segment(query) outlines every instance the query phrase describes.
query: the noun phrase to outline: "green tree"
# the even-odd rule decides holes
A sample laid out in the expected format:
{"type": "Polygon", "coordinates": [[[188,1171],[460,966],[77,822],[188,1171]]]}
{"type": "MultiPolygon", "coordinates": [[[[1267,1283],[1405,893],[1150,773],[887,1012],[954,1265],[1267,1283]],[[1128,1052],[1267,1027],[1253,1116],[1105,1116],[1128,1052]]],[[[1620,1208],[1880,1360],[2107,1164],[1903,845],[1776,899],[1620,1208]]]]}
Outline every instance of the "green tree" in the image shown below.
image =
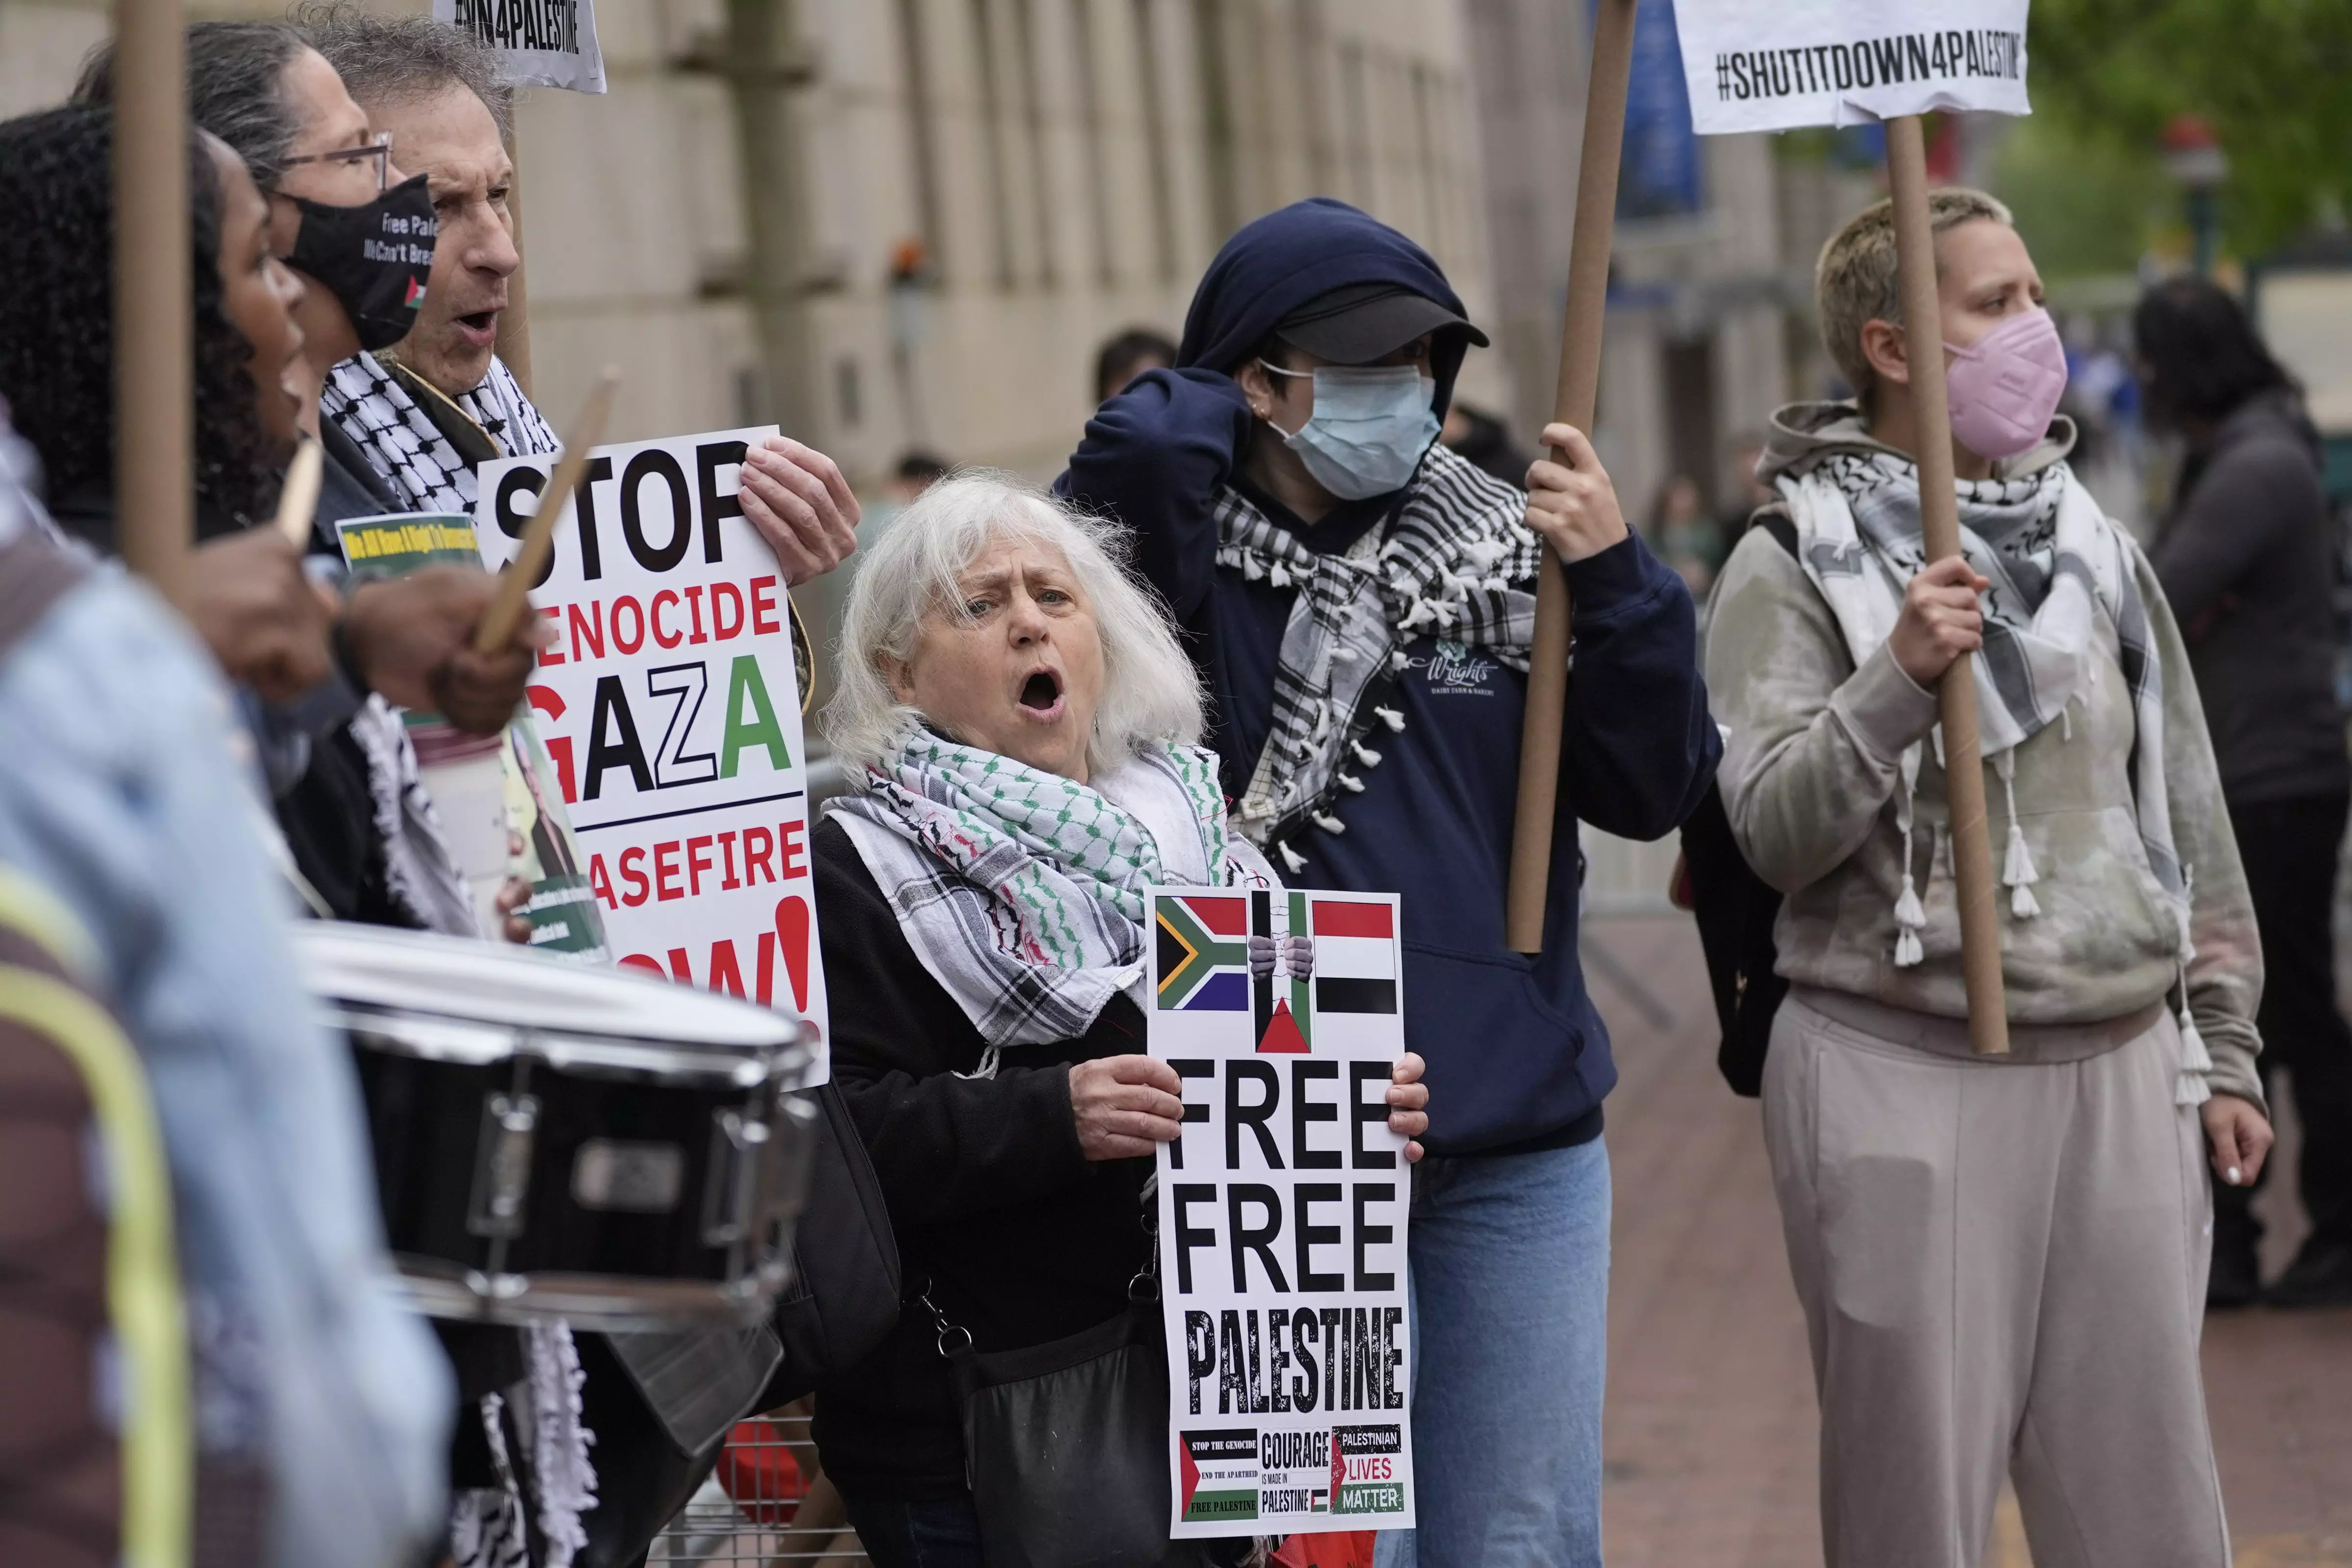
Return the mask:
{"type": "Polygon", "coordinates": [[[2310,225],[2326,210],[2352,207],[2352,0],[2032,0],[2030,26],[2030,79],[2036,110],[2120,152],[2146,153],[2175,114],[2194,113],[2211,124],[2231,162],[2221,211],[2232,249],[2256,256],[2310,225]]]}

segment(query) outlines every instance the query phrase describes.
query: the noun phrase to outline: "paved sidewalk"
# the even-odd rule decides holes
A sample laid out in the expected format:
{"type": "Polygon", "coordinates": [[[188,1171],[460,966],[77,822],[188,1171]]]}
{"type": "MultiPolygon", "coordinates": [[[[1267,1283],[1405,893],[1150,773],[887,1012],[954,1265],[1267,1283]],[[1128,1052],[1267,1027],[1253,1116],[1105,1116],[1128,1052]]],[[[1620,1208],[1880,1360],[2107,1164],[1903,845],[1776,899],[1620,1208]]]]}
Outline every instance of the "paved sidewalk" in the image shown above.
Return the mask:
{"type": "MultiPolygon", "coordinates": [[[[1820,1563],[1815,1461],[1818,1425],[1801,1317],[1790,1283],[1754,1102],[1733,1097],[1715,1071],[1716,1028],[1695,932],[1685,920],[1645,919],[1594,923],[1586,931],[1616,962],[1595,966],[1594,997],[1612,1023],[1622,1080],[1608,1106],[1616,1197],[1604,1517],[1611,1568],[1808,1568],[1820,1563]]],[[[2259,1312],[2212,1318],[2204,1342],[2208,1392],[2240,1568],[2352,1568],[2352,1312],[2299,1315],[2259,1312]]],[[[2003,1508],[1985,1568],[2022,1568],[2030,1562],[2011,1505],[2003,1508]]],[[[2292,1217],[2282,1217],[2272,1248],[2294,1246],[2292,1217]]]]}

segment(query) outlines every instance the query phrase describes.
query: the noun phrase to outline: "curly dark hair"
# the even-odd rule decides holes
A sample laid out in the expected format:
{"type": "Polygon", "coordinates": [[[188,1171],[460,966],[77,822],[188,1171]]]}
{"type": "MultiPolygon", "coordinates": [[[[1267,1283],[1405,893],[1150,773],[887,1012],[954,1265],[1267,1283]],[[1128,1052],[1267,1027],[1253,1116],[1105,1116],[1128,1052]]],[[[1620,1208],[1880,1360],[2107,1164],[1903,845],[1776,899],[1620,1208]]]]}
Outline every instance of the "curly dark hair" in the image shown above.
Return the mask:
{"type": "MultiPolygon", "coordinates": [[[[0,207],[26,220],[0,225],[0,388],[20,433],[40,453],[51,500],[112,496],[116,452],[112,279],[111,118],[102,110],[68,106],[0,122],[0,207]]],[[[249,364],[252,346],[226,315],[218,259],[223,194],[206,139],[191,128],[187,144],[194,279],[195,506],[199,538],[226,533],[268,515],[278,484],[249,364]]]]}
{"type": "Polygon", "coordinates": [[[2275,360],[2237,299],[2218,286],[2202,277],[2179,277],[2157,284],[2139,301],[2133,317],[2135,346],[2145,369],[2147,408],[2152,422],[2161,427],[2218,423],[2252,397],[2273,391],[2297,390],[2292,377],[2275,360]]]}

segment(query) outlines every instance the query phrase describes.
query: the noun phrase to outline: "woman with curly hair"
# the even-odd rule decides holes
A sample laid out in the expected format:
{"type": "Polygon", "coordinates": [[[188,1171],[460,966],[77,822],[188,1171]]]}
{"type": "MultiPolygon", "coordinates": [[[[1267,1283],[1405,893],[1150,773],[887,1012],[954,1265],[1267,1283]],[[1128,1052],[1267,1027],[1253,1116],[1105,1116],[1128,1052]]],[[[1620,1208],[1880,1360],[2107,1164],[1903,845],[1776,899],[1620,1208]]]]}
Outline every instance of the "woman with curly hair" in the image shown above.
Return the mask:
{"type": "MultiPolygon", "coordinates": [[[[65,107],[0,123],[0,201],[41,221],[0,226],[0,393],[8,399],[19,432],[40,453],[52,512],[65,528],[101,549],[112,550],[116,442],[112,298],[113,210],[110,116],[92,109],[65,107]]],[[[187,146],[192,245],[196,533],[200,541],[233,533],[270,514],[279,470],[292,451],[297,397],[289,375],[299,361],[304,337],[289,313],[303,290],[267,246],[266,208],[242,162],[216,138],[191,130],[187,146]]]]}

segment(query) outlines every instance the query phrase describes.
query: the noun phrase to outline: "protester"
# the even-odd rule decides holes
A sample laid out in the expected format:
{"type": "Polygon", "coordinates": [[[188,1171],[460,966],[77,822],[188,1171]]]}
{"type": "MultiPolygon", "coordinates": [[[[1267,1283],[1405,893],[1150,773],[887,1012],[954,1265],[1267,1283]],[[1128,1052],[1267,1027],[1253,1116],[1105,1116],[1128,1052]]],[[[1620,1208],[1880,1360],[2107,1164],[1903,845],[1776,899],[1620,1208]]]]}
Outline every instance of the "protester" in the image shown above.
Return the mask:
{"type": "Polygon", "coordinates": [[[1178,347],[1163,334],[1150,329],[1136,328],[1122,332],[1103,344],[1096,359],[1095,384],[1097,406],[1118,393],[1139,375],[1150,371],[1173,365],[1178,347]]]}
{"type": "Polygon", "coordinates": [[[1707,516],[1706,497],[1697,481],[1687,474],[1675,474],[1662,486],[1654,505],[1645,538],[1661,559],[1681,577],[1696,599],[1703,599],[1721,561],[1714,521],[1707,516]]]}
{"type": "MultiPolygon", "coordinates": [[[[32,455],[0,424],[0,862],[46,889],[87,939],[71,956],[88,989],[106,998],[144,1067],[163,1141],[194,1391],[194,1563],[292,1568],[403,1568],[437,1518],[448,1375],[421,1325],[396,1301],[375,1207],[356,1085],[348,1059],[312,1027],[284,944],[285,894],[253,831],[259,809],[230,756],[229,696],[174,615],[147,590],[60,542],[23,487],[32,455]]],[[[65,110],[0,126],[0,183],[47,167],[57,142],[79,150],[99,190],[108,183],[104,116],[65,110]]],[[[191,206],[201,245],[224,199],[205,149],[192,148],[191,206]]],[[[115,1220],[159,1218],[134,1188],[108,1194],[115,1220]]],[[[99,1370],[136,1376],[152,1363],[129,1342],[99,1370]]],[[[135,1496],[142,1508],[184,1497],[184,1471],[135,1496]]],[[[142,1425],[156,1415],[134,1386],[123,1409],[142,1425]]],[[[69,223],[71,203],[41,209],[45,225],[69,223]]],[[[103,246],[81,259],[92,276],[108,274],[103,246]]],[[[60,1552],[22,1561],[71,1561],[60,1552]]]]}
{"type": "Polygon", "coordinates": [[[2133,322],[2153,421],[2183,438],[2188,450],[2172,509],[2151,552],[2156,572],[2184,631],[2261,936],[2264,979],[2256,1022],[2267,1049],[2260,1062],[2266,1086],[2274,1065],[2288,1071],[2303,1133],[2297,1185],[2313,1228],[2284,1274],[2264,1291],[2255,1255],[2263,1228],[2251,1206],[2254,1184],[2216,1186],[2210,1304],[2231,1307],[2260,1298],[2293,1307],[2352,1304],[2352,1040],[2336,998],[2332,913],[2340,846],[2352,792],[2343,713],[2336,697],[2336,528],[2322,488],[2319,442],[2291,379],[2270,354],[2236,301],[2206,279],[2182,277],[2158,286],[2140,301],[2133,322]]]}
{"type": "Polygon", "coordinates": [[[1512,440],[1508,431],[1499,417],[1456,401],[1446,409],[1441,434],[1444,444],[1488,476],[1507,485],[1520,487],[1534,459],[1512,440]]]}
{"type": "MultiPolygon", "coordinates": [[[[380,355],[365,350],[334,367],[322,405],[329,423],[349,437],[381,479],[417,509],[474,513],[478,464],[507,455],[553,453],[557,437],[495,350],[519,259],[509,204],[514,172],[506,146],[512,101],[494,53],[465,31],[425,16],[379,16],[349,5],[306,7],[296,19],[377,129],[390,135],[393,160],[424,177],[439,226],[429,284],[411,330],[380,355]]],[[[457,1457],[452,1546],[461,1568],[527,1550],[533,1561],[562,1561],[575,1541],[589,1561],[625,1563],[636,1557],[683,1496],[659,1495],[708,1471],[727,1423],[720,1423],[707,1448],[677,1464],[597,1464],[597,1450],[582,1453],[577,1469],[598,1469],[593,1499],[570,1498],[523,1466],[519,1486],[496,1473],[485,1444],[468,1442],[457,1457]]],[[[858,505],[830,458],[780,436],[752,449],[740,473],[743,512],[775,551],[788,582],[798,586],[833,569],[854,549],[858,505]]],[[[678,1360],[679,1347],[583,1333],[573,1352],[569,1334],[540,1336],[533,1353],[584,1373],[583,1424],[607,1456],[663,1448],[675,1434],[627,1369],[633,1354],[678,1360]]],[[[511,1343],[480,1333],[449,1336],[467,1400],[478,1407],[519,1373],[522,1359],[511,1343]]],[[[692,1363],[702,1389],[740,1388],[747,1405],[765,1381],[766,1366],[733,1334],[703,1335],[692,1363]]]]}
{"type": "Polygon", "coordinates": [[[1999,202],[1957,188],[1930,194],[1951,424],[1922,432],[1909,380],[1890,205],[1883,200],[1848,223],[1822,250],[1816,286],[1824,343],[1859,398],[1781,410],[1765,466],[1781,501],[1733,552],[1715,598],[1706,662],[1727,740],[1720,788],[1735,837],[1756,873],[1787,896],[1777,925],[1780,972],[1790,981],[1764,1062],[1763,1124],[1822,1404],[1822,1516],[1830,1566],[1979,1562],[2005,1473],[2013,1479],[2035,1561],[2221,1567],[2231,1561],[2197,1352],[2210,1211],[2199,1146],[2233,1185],[2258,1175],[2271,1135],[2253,1065],[2263,960],[2191,672],[2164,591],[2142,555],[2068,471],[2071,423],[2053,419],[2064,364],[2030,255],[1999,202]],[[1935,686],[1958,655],[1978,652],[1976,690],[1993,812],[2011,1054],[1991,1061],[1971,1055],[1935,686]],[[1914,454],[1923,440],[1952,442],[1966,558],[1925,564],[1914,454]]]}
{"type": "MultiPolygon", "coordinates": [[[[1174,1071],[1145,1053],[1145,886],[1157,883],[1279,886],[1255,848],[1227,832],[1214,757],[1200,748],[1202,692],[1164,615],[1120,567],[1111,530],[1000,476],[968,475],[937,485],[905,512],[858,576],[846,613],[839,693],[825,713],[829,738],[865,788],[835,804],[812,841],[832,1014],[834,1070],[874,1160],[898,1238],[910,1305],[882,1348],[820,1397],[814,1435],[867,1552],[884,1566],[981,1563],[981,1540],[958,1405],[934,1313],[968,1332],[981,1352],[1043,1345],[1118,1318],[1153,1251],[1142,1206],[1156,1145],[1178,1136],[1181,1086],[1174,1071]]],[[[1389,1092],[1391,1128],[1411,1139],[1426,1127],[1418,1059],[1406,1057],[1389,1092]]]]}
{"type": "MultiPolygon", "coordinates": [[[[478,464],[505,455],[553,453],[557,438],[495,350],[519,262],[509,202],[514,170],[504,143],[511,116],[511,89],[501,81],[495,55],[460,29],[425,16],[382,16],[346,4],[297,13],[310,39],[340,73],[374,127],[390,133],[392,158],[425,180],[441,227],[429,283],[409,334],[383,356],[363,350],[334,367],[323,400],[325,414],[417,509],[473,514],[478,464]]],[[[750,452],[740,478],[743,510],[775,550],[789,584],[796,586],[838,566],[854,549],[858,505],[832,459],[788,437],[775,436],[750,452]]]]}
{"type": "MultiPolygon", "coordinates": [[[[1476,1562],[1501,1529],[1531,1563],[1597,1563],[1610,1190],[1600,1102],[1615,1082],[1606,1029],[1586,993],[1576,953],[1578,818],[1609,832],[1649,840],[1672,830],[1707,788],[1718,745],[1695,665],[1689,595],[1628,529],[1584,434],[1557,424],[1542,433],[1573,465],[1535,464],[1528,495],[1490,478],[1435,441],[1465,350],[1486,342],[1429,255],[1403,235],[1340,203],[1318,198],[1262,217],[1228,240],[1195,295],[1176,370],[1148,372],[1097,413],[1060,485],[1068,496],[1124,523],[1143,571],[1173,612],[1214,703],[1210,732],[1242,834],[1268,851],[1294,883],[1402,894],[1406,1041],[1426,1060],[1437,1108],[1413,1195],[1410,1278],[1417,1320],[1446,1333],[1415,1336],[1413,1426],[1418,1526],[1432,1564],[1476,1562]],[[1569,563],[1576,641],[1542,955],[1531,960],[1508,950],[1503,919],[1536,575],[1548,543],[1569,563]]],[[[1411,1555],[1411,1537],[1390,1537],[1385,1553],[1411,1555]]]]}
{"type": "Polygon", "coordinates": [[[919,448],[909,450],[901,455],[885,484],[885,493],[888,501],[902,507],[919,497],[929,487],[952,471],[952,464],[933,453],[919,448]]]}

